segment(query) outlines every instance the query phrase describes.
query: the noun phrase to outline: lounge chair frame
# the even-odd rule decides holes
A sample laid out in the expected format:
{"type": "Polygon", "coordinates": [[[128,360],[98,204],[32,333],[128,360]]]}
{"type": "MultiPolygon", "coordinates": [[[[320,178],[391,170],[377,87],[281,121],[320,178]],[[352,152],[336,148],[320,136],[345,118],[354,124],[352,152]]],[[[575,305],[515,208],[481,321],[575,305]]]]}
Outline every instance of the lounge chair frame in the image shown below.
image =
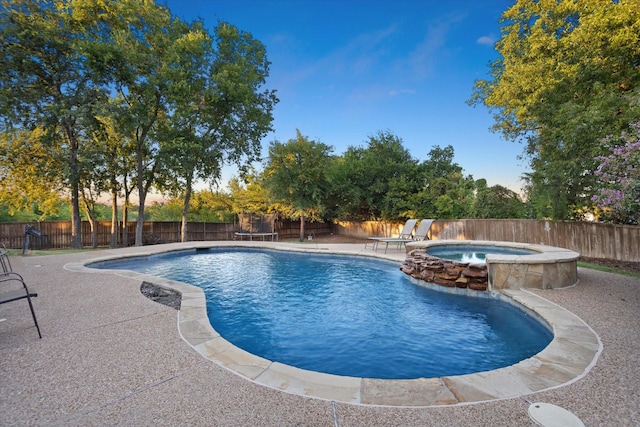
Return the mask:
{"type": "MultiPolygon", "coordinates": [[[[406,237],[401,235],[395,238],[373,237],[367,239],[372,240],[373,251],[377,251],[379,243],[385,243],[385,248],[384,252],[386,255],[389,243],[396,243],[399,251],[402,247],[406,247],[406,243],[414,241],[430,240],[429,233],[431,226],[435,220],[432,219],[422,219],[415,232],[416,233],[406,237]]],[[[365,250],[367,246],[365,242],[365,250]]]]}
{"type": "Polygon", "coordinates": [[[0,288],[9,287],[12,289],[6,291],[0,290],[0,304],[8,303],[25,299],[27,300],[32,316],[35,325],[40,339],[42,337],[33,306],[31,298],[37,297],[37,293],[30,291],[27,286],[22,276],[12,271],[7,249],[0,249],[0,267],[2,270],[0,273],[0,288]]]}
{"type": "MultiPolygon", "coordinates": [[[[417,222],[417,219],[408,219],[405,223],[402,229],[397,237],[368,237],[365,243],[365,251],[368,245],[371,245],[374,251],[377,251],[378,244],[382,241],[398,239],[408,239],[412,238],[413,234],[413,230],[417,222]]],[[[388,242],[386,246],[388,247],[388,242]]],[[[386,254],[386,247],[385,252],[386,254]]]]}

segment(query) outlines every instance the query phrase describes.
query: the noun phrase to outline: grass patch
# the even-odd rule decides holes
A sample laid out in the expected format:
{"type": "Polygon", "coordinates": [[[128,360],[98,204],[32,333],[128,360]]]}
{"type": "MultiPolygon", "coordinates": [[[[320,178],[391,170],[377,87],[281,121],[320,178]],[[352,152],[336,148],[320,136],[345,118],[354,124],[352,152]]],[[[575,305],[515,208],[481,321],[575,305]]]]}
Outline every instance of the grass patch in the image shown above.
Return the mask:
{"type": "Polygon", "coordinates": [[[605,266],[581,261],[578,261],[577,265],[580,267],[585,268],[591,269],[599,271],[617,274],[623,275],[636,278],[640,278],[640,274],[615,268],[605,266]]]}

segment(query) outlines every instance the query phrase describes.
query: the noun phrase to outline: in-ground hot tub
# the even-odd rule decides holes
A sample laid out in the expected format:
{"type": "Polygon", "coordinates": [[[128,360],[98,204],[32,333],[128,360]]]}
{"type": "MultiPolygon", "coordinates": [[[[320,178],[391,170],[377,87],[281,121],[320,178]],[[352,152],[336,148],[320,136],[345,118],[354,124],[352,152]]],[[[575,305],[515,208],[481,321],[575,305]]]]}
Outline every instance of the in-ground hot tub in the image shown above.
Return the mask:
{"type": "MultiPolygon", "coordinates": [[[[577,283],[577,261],[579,257],[579,253],[562,248],[540,245],[511,242],[455,240],[430,241],[412,242],[407,244],[407,253],[418,250],[424,250],[429,254],[429,248],[436,248],[440,249],[445,246],[452,249],[459,248],[461,252],[470,247],[477,249],[482,247],[482,252],[486,254],[485,258],[488,284],[487,290],[514,289],[529,288],[546,289],[561,288],[571,286],[577,283]],[[513,250],[517,253],[509,254],[509,249],[513,250]],[[492,248],[495,248],[495,253],[491,253],[492,248]]],[[[451,261],[455,264],[459,261],[451,261]]]]}

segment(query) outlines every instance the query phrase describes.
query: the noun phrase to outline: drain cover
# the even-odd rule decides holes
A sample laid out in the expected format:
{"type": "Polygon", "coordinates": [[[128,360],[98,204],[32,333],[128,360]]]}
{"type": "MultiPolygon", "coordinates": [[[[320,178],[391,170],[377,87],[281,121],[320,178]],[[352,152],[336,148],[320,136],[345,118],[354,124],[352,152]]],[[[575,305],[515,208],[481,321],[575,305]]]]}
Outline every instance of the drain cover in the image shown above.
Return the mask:
{"type": "Polygon", "coordinates": [[[583,423],[577,416],[565,409],[555,405],[537,402],[530,405],[528,409],[528,414],[531,420],[539,426],[548,427],[584,427],[583,423]]]}

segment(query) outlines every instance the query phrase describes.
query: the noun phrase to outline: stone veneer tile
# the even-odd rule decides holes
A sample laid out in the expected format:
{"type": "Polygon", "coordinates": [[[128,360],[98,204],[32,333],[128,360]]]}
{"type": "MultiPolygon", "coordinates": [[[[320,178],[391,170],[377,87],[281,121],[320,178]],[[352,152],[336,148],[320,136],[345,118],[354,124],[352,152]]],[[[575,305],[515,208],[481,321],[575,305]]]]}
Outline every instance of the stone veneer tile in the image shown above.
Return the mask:
{"type": "MultiPolygon", "coordinates": [[[[508,264],[508,276],[505,280],[507,285],[506,287],[512,289],[519,289],[523,287],[526,282],[527,274],[530,265],[524,264],[508,264]]],[[[537,287],[533,281],[529,284],[533,287],[537,287]]]]}
{"type": "Polygon", "coordinates": [[[510,271],[509,264],[489,264],[489,280],[493,290],[499,290],[504,289],[509,287],[507,281],[510,271]]]}
{"type": "Polygon", "coordinates": [[[190,307],[199,307],[206,308],[206,299],[203,290],[195,290],[188,292],[181,292],[182,305],[190,307]]]}
{"type": "Polygon", "coordinates": [[[304,370],[274,362],[269,367],[265,372],[256,379],[258,383],[292,393],[312,396],[351,403],[360,403],[361,399],[361,392],[362,380],[359,378],[323,374],[316,372],[304,370]]]}
{"type": "Polygon", "coordinates": [[[532,373],[525,370],[512,367],[508,367],[490,371],[460,376],[448,377],[443,377],[442,379],[458,400],[462,402],[471,402],[505,398],[529,394],[534,391],[541,390],[556,385],[555,381],[551,381],[545,378],[539,377],[532,373]]]}
{"type": "Polygon", "coordinates": [[[544,268],[543,264],[529,264],[528,273],[531,274],[537,274],[542,275],[544,272],[544,268]]]}
{"type": "Polygon", "coordinates": [[[599,343],[587,342],[580,342],[568,339],[560,338],[555,338],[552,345],[550,345],[535,356],[534,357],[540,360],[544,363],[549,363],[561,366],[568,371],[579,374],[585,371],[594,359],[594,357],[600,349],[599,343]]]}
{"type": "Polygon", "coordinates": [[[544,265],[544,273],[545,289],[558,288],[573,285],[577,280],[577,270],[575,261],[568,262],[547,264],[544,265]]]}
{"type": "Polygon", "coordinates": [[[190,345],[195,346],[218,336],[219,335],[212,327],[207,317],[203,317],[195,320],[180,321],[179,328],[180,326],[180,331],[183,337],[190,345]]]}
{"type": "Polygon", "coordinates": [[[253,380],[259,376],[270,366],[272,362],[268,360],[247,352],[235,346],[221,337],[218,337],[195,346],[196,350],[205,357],[233,371],[253,380]]]}
{"type": "Polygon", "coordinates": [[[594,335],[592,330],[585,325],[564,325],[556,323],[554,327],[554,334],[556,338],[560,339],[564,339],[591,344],[598,344],[597,339],[594,335]]]}
{"type": "Polygon", "coordinates": [[[185,322],[194,321],[206,317],[206,310],[201,307],[192,307],[184,304],[184,300],[180,307],[179,316],[179,322],[185,322]]]}
{"type": "Polygon", "coordinates": [[[542,264],[529,264],[528,269],[526,276],[521,284],[520,288],[533,288],[540,289],[544,288],[544,278],[543,274],[544,270],[542,264]]]}
{"type": "Polygon", "coordinates": [[[362,403],[380,405],[424,406],[437,405],[449,405],[459,403],[453,394],[446,386],[440,378],[423,378],[412,380],[393,380],[363,379],[362,394],[362,403]]]}
{"type": "Polygon", "coordinates": [[[544,363],[539,359],[534,357],[525,360],[513,366],[514,368],[526,371],[533,375],[546,379],[547,383],[551,385],[559,385],[567,382],[575,378],[575,373],[568,370],[562,366],[549,363],[544,363]]]}

